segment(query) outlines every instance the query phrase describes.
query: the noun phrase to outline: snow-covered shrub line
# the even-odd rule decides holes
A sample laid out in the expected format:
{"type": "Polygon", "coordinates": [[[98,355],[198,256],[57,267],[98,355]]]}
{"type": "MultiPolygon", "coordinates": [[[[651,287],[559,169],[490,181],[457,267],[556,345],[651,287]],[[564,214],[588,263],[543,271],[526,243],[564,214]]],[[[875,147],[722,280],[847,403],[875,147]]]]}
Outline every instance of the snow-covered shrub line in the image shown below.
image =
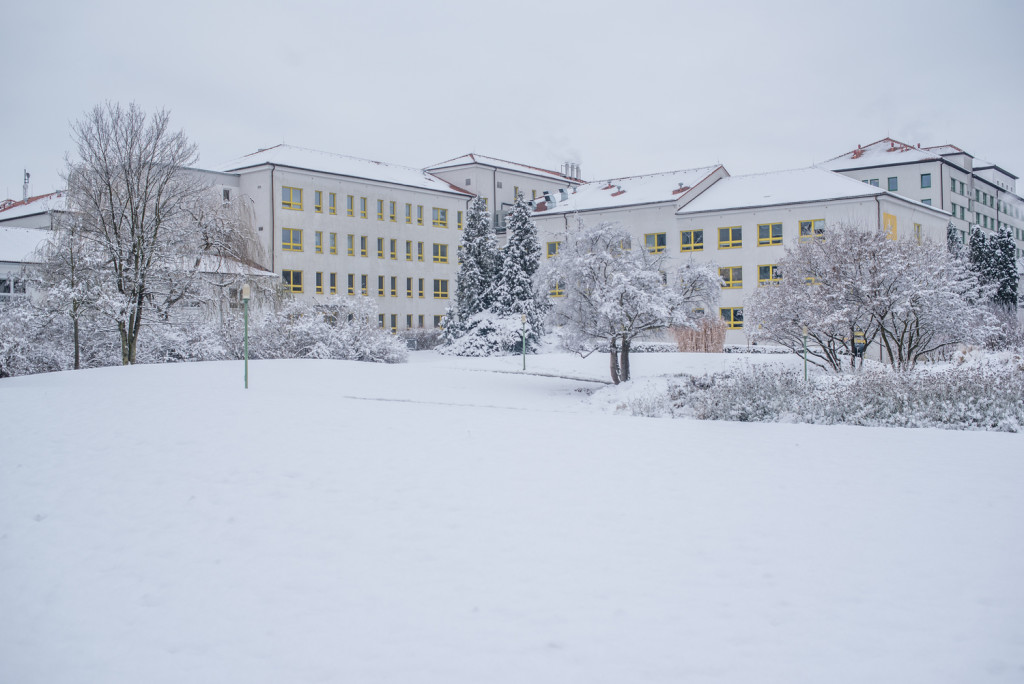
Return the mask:
{"type": "Polygon", "coordinates": [[[727,345],[723,347],[723,353],[746,354],[791,354],[792,352],[788,349],[780,346],[764,345],[727,345]]]}
{"type": "Polygon", "coordinates": [[[873,426],[916,427],[1017,432],[1024,426],[1024,373],[1009,363],[997,366],[960,366],[932,372],[900,373],[880,371],[841,376],[813,376],[805,382],[801,371],[786,370],[773,366],[754,366],[730,372],[699,376],[679,376],[670,382],[668,391],[674,415],[703,419],[760,422],[797,422],[873,426]]]}

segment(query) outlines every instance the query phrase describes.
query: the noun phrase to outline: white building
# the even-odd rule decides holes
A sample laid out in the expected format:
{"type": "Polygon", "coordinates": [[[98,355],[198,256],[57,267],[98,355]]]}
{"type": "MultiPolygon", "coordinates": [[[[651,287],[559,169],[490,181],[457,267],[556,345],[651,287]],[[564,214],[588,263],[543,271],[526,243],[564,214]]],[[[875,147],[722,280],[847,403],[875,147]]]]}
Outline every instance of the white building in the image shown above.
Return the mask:
{"type": "Polygon", "coordinates": [[[1017,257],[1024,256],[1024,200],[1016,192],[1016,176],[992,163],[976,159],[969,153],[954,145],[924,147],[911,145],[889,138],[884,138],[824,162],[820,166],[854,178],[870,185],[891,191],[950,212],[954,226],[960,232],[962,240],[966,242],[972,225],[978,225],[989,234],[1006,225],[1017,241],[1017,257]]]}
{"type": "Polygon", "coordinates": [[[28,271],[38,264],[38,250],[46,241],[49,233],[47,229],[18,227],[5,225],[0,225],[0,301],[31,295],[31,289],[27,284],[28,271]]]}

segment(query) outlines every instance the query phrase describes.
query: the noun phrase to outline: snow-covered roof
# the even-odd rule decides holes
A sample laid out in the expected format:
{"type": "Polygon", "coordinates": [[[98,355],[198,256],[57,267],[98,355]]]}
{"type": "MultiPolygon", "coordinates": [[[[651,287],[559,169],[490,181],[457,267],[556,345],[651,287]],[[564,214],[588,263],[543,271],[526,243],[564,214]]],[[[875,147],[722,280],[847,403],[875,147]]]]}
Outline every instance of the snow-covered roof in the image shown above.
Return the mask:
{"type": "Polygon", "coordinates": [[[588,182],[568,191],[567,199],[563,202],[558,192],[552,193],[553,204],[539,198],[535,200],[535,215],[540,216],[571,212],[596,210],[645,204],[674,202],[687,190],[698,184],[719,169],[721,165],[588,182]]]}
{"type": "Polygon", "coordinates": [[[473,194],[420,169],[364,159],[333,153],[282,144],[247,155],[218,166],[214,170],[224,172],[235,172],[267,164],[383,182],[434,191],[469,196],[473,194]]]}
{"type": "Polygon", "coordinates": [[[254,277],[269,277],[276,278],[281,277],[276,273],[264,270],[258,267],[250,266],[231,259],[223,258],[212,256],[201,256],[198,269],[202,273],[241,275],[248,275],[254,277]]]}
{"type": "Polygon", "coordinates": [[[679,210],[678,214],[721,211],[740,208],[781,205],[891,194],[882,189],[831,171],[816,167],[722,178],[679,210]]]}
{"type": "Polygon", "coordinates": [[[821,168],[832,170],[841,170],[940,160],[940,154],[929,148],[916,147],[890,138],[885,138],[865,146],[859,146],[854,150],[819,164],[821,168]]]}
{"type": "Polygon", "coordinates": [[[49,236],[49,231],[45,229],[27,228],[7,226],[0,226],[0,262],[9,262],[36,263],[38,258],[35,254],[36,250],[44,243],[49,236]]]}
{"type": "Polygon", "coordinates": [[[65,211],[67,206],[66,197],[63,192],[58,191],[25,199],[20,201],[6,200],[0,203],[0,221],[6,221],[17,218],[45,213],[49,211],[65,211]]]}
{"type": "Polygon", "coordinates": [[[952,144],[945,144],[943,145],[933,146],[922,148],[940,155],[965,154],[972,156],[964,150],[952,144]]]}
{"type": "Polygon", "coordinates": [[[441,170],[466,165],[478,164],[531,175],[546,177],[561,182],[569,182],[578,183],[580,179],[573,179],[559,172],[473,153],[469,153],[449,160],[432,165],[427,167],[427,171],[441,170]]]}

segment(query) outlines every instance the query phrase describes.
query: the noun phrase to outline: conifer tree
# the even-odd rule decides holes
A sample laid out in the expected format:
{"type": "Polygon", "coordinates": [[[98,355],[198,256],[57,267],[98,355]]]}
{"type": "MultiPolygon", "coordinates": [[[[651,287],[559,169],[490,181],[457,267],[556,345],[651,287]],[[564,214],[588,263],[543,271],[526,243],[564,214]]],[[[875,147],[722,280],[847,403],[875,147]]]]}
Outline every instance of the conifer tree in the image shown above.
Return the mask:
{"type": "Polygon", "coordinates": [[[991,253],[985,236],[980,226],[974,225],[971,230],[967,254],[970,267],[982,284],[988,284],[993,282],[991,263],[991,253]]]}
{"type": "Polygon", "coordinates": [[[508,243],[502,253],[500,269],[494,290],[493,309],[496,314],[503,317],[517,317],[526,316],[526,345],[533,350],[543,331],[542,322],[547,309],[547,299],[538,295],[534,280],[540,263],[541,249],[537,236],[536,226],[532,220],[530,208],[519,193],[506,218],[508,243]]]}
{"type": "Polygon", "coordinates": [[[958,231],[952,222],[949,222],[947,226],[947,248],[949,252],[955,255],[961,254],[964,246],[958,231]]]}
{"type": "Polygon", "coordinates": [[[497,275],[498,263],[498,252],[496,239],[490,223],[490,215],[482,198],[477,197],[470,203],[465,229],[458,249],[459,263],[456,284],[455,300],[446,313],[445,338],[449,343],[466,333],[471,318],[491,305],[493,285],[497,275]]]}
{"type": "Polygon", "coordinates": [[[1016,255],[1016,246],[1012,235],[1007,227],[999,227],[998,233],[988,240],[990,268],[993,283],[996,288],[993,298],[995,304],[1010,311],[1015,311],[1018,303],[1018,292],[1019,276],[1016,255]]]}

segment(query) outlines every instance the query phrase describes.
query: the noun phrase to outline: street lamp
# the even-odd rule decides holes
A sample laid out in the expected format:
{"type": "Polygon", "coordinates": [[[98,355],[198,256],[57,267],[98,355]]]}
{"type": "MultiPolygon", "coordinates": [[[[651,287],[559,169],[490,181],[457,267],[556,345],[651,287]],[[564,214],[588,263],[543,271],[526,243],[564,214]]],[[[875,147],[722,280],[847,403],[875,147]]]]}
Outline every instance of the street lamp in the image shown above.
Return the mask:
{"type": "Polygon", "coordinates": [[[246,283],[242,287],[242,292],[244,323],[244,388],[248,389],[248,305],[251,294],[250,284],[246,283]]]}
{"type": "Polygon", "coordinates": [[[526,369],[526,353],[525,334],[525,330],[526,318],[525,314],[521,314],[522,328],[522,346],[523,368],[524,372],[526,369]]]}

